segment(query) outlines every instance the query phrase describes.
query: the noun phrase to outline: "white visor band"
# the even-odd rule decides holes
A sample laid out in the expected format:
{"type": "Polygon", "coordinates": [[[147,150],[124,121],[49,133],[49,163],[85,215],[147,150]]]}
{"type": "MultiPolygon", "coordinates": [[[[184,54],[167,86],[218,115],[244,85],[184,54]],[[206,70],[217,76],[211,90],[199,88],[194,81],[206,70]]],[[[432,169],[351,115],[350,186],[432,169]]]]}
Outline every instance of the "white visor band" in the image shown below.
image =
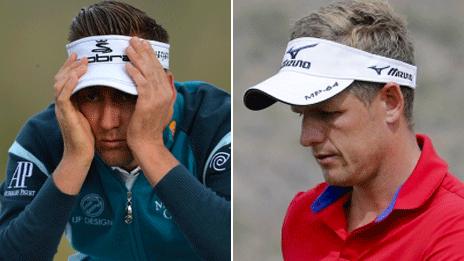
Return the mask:
{"type": "MultiPolygon", "coordinates": [[[[76,52],[78,60],[86,56],[89,62],[87,72],[82,76],[73,92],[74,93],[86,87],[93,86],[105,86],[112,87],[127,93],[135,95],[137,94],[135,83],[127,73],[125,68],[125,64],[130,62],[125,50],[129,45],[129,41],[132,37],[119,35],[101,35],[83,38],[70,43],[66,45],[68,56],[76,52]]],[[[169,69],[169,44],[155,41],[148,41],[160,63],[164,69],[169,69]]]]}
{"type": "Polygon", "coordinates": [[[416,79],[417,67],[403,62],[367,52],[331,41],[323,39],[308,37],[292,39],[288,44],[278,73],[272,77],[248,89],[245,94],[244,101],[247,107],[254,110],[259,110],[271,105],[276,101],[280,101],[293,105],[308,105],[323,101],[337,94],[347,87],[356,80],[361,81],[384,83],[392,82],[412,88],[416,88],[416,79]]]}

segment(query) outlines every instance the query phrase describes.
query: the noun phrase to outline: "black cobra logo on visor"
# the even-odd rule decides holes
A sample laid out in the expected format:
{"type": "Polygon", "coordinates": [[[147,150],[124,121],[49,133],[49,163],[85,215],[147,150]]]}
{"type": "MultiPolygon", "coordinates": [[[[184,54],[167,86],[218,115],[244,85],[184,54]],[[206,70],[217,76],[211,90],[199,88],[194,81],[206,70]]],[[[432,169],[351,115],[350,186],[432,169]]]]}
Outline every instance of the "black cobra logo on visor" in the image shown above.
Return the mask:
{"type": "Polygon", "coordinates": [[[120,55],[99,55],[98,53],[109,53],[113,52],[113,50],[107,46],[105,45],[109,45],[108,40],[96,40],[96,46],[100,48],[93,49],[92,52],[93,52],[97,53],[93,56],[87,57],[88,59],[89,64],[92,63],[101,63],[117,61],[128,62],[130,61],[127,55],[122,54],[120,55]]]}
{"type": "Polygon", "coordinates": [[[113,52],[112,51],[112,49],[106,46],[106,45],[110,44],[106,41],[108,40],[96,40],[96,46],[100,48],[101,49],[93,49],[92,52],[107,53],[113,52]]]}

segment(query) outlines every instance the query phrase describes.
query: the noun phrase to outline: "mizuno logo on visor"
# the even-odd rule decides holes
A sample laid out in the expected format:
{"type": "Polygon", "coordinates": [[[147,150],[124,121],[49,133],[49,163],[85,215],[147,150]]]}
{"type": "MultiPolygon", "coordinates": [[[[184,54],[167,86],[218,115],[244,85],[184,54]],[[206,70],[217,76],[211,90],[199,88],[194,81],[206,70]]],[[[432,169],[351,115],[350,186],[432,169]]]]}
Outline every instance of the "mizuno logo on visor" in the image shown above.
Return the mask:
{"type": "Polygon", "coordinates": [[[316,44],[308,45],[297,48],[298,49],[293,49],[293,47],[289,48],[291,49],[286,52],[286,53],[290,54],[291,58],[292,59],[296,59],[296,57],[301,50],[314,47],[318,45],[316,42],[316,44]]]}
{"type": "Polygon", "coordinates": [[[372,66],[367,68],[372,69],[376,71],[378,75],[381,75],[381,72],[385,69],[389,68],[391,66],[387,66],[382,68],[377,68],[376,66],[372,66]]]}
{"type": "Polygon", "coordinates": [[[287,59],[282,62],[281,67],[298,67],[309,70],[311,66],[311,62],[306,60],[296,59],[297,56],[300,51],[305,49],[314,47],[318,45],[317,42],[316,44],[312,44],[299,47],[295,49],[292,47],[288,50],[285,52],[291,55],[291,59],[287,59]]]}

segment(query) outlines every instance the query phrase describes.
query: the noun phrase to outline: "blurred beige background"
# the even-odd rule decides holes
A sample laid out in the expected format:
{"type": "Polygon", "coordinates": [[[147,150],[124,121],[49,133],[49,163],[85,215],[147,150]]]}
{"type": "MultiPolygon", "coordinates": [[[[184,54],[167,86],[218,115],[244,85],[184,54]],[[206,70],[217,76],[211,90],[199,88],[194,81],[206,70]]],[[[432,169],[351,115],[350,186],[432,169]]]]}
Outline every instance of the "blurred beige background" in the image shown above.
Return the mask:
{"type": "MultiPolygon", "coordinates": [[[[0,46],[1,57],[0,62],[0,128],[0,181],[4,178],[8,150],[21,126],[29,117],[46,107],[53,100],[53,77],[66,58],[65,46],[70,22],[80,9],[98,1],[62,1],[56,0],[24,1],[0,0],[0,33],[1,37],[0,46]]],[[[201,0],[197,1],[174,1],[154,0],[150,1],[135,0],[127,2],[143,10],[166,28],[170,35],[171,49],[171,68],[177,81],[196,80],[207,81],[230,92],[230,64],[231,32],[230,1],[201,0]]],[[[71,251],[66,242],[62,242],[59,252],[54,260],[66,260],[71,251]]]]}
{"type": "MultiPolygon", "coordinates": [[[[278,70],[289,36],[289,31],[295,21],[329,2],[321,0],[291,0],[287,1],[271,0],[234,0],[234,174],[234,259],[242,261],[251,260],[281,260],[280,245],[280,232],[282,221],[288,204],[297,191],[305,191],[322,181],[320,169],[312,158],[310,151],[299,146],[299,132],[300,120],[296,114],[291,113],[288,106],[281,104],[275,104],[268,110],[256,112],[247,110],[242,103],[242,97],[245,89],[272,75],[278,70]]],[[[464,90],[464,1],[454,0],[435,1],[431,0],[391,0],[390,2],[397,11],[407,17],[416,48],[416,59],[419,70],[415,109],[416,131],[430,135],[438,151],[449,163],[451,170],[464,180],[464,138],[463,134],[464,124],[462,118],[464,90]]]]}

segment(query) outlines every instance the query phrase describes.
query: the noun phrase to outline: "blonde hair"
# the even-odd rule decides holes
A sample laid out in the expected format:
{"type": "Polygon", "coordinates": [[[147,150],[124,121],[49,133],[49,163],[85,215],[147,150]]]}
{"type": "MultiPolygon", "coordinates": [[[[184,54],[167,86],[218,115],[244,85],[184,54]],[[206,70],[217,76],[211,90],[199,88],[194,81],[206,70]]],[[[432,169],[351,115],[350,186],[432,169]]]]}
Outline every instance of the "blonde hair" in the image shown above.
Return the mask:
{"type": "MultiPolygon", "coordinates": [[[[351,0],[336,2],[321,8],[317,11],[297,21],[294,26],[291,33],[291,39],[303,37],[314,37],[326,39],[369,52],[405,62],[414,65],[414,48],[409,36],[405,20],[397,14],[387,2],[379,0],[351,0]]],[[[383,84],[376,83],[355,81],[349,89],[360,99],[366,103],[369,104],[383,84]]],[[[414,95],[414,90],[408,87],[400,86],[404,97],[404,114],[409,123],[412,129],[412,115],[414,95]]]]}

